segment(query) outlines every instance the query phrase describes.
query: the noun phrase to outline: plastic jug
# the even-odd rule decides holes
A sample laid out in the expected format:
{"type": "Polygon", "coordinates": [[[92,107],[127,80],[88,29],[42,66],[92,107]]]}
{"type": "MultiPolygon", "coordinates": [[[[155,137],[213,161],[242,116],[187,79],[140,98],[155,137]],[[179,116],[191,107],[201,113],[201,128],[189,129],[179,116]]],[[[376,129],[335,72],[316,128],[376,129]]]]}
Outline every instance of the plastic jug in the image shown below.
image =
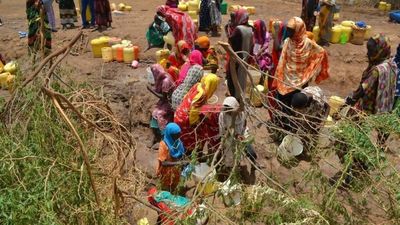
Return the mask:
{"type": "Polygon", "coordinates": [[[387,3],[382,1],[380,2],[379,3],[378,9],[381,11],[385,11],[387,6],[387,3]]]}
{"type": "Polygon", "coordinates": [[[167,49],[163,49],[156,52],[156,59],[157,63],[158,63],[162,62],[160,61],[164,59],[168,59],[168,58],[170,54],[170,51],[167,49]]]}
{"type": "Polygon", "coordinates": [[[314,37],[314,39],[317,43],[319,40],[319,36],[320,30],[319,26],[314,26],[313,31],[314,37]]]}
{"type": "Polygon", "coordinates": [[[101,49],[102,53],[102,58],[104,62],[109,62],[113,61],[113,59],[112,48],[110,47],[104,47],[101,49]]]}
{"type": "Polygon", "coordinates": [[[342,27],[340,26],[335,26],[333,27],[332,28],[332,32],[331,43],[335,44],[338,43],[339,43],[341,34],[342,32],[342,27]]]}
{"type": "Polygon", "coordinates": [[[368,25],[367,26],[365,36],[365,38],[363,39],[367,40],[371,38],[373,36],[372,31],[372,26],[368,25]]]}
{"type": "Polygon", "coordinates": [[[247,11],[249,15],[254,15],[256,12],[256,10],[254,6],[246,6],[248,7],[244,7],[247,11]]]}
{"type": "Polygon", "coordinates": [[[120,47],[117,47],[116,52],[116,60],[119,62],[123,62],[124,60],[124,48],[122,46],[118,46],[120,47]]]}
{"type": "Polygon", "coordinates": [[[355,22],[353,21],[343,21],[341,24],[341,26],[346,27],[351,27],[355,25],[355,22]]]}
{"type": "Polygon", "coordinates": [[[188,15],[190,16],[192,20],[198,19],[198,16],[197,11],[188,11],[188,15]]]}
{"type": "Polygon", "coordinates": [[[363,45],[367,29],[365,28],[360,28],[356,26],[353,26],[353,30],[352,34],[351,43],[357,45],[363,45]]]}
{"type": "Polygon", "coordinates": [[[196,1],[189,1],[188,6],[188,11],[190,11],[188,12],[193,11],[197,13],[199,10],[199,3],[196,1]]]}
{"type": "Polygon", "coordinates": [[[387,3],[386,6],[386,11],[391,11],[391,9],[392,5],[389,3],[387,3]]]}
{"type": "Polygon", "coordinates": [[[331,96],[328,103],[330,107],[330,110],[329,115],[331,115],[331,116],[339,111],[340,108],[345,104],[345,100],[342,98],[338,96],[331,96]]]}
{"type": "MultiPolygon", "coordinates": [[[[345,42],[344,44],[349,42],[351,37],[352,32],[352,28],[350,27],[342,27],[342,35],[344,36],[343,41],[345,42]]],[[[341,42],[343,45],[342,41],[341,39],[341,42]]]]}
{"type": "Polygon", "coordinates": [[[184,3],[180,3],[178,6],[178,9],[182,11],[187,11],[188,9],[188,5],[184,3]]]}
{"type": "Polygon", "coordinates": [[[257,85],[256,88],[254,88],[251,94],[250,99],[251,104],[255,107],[261,107],[263,105],[262,98],[262,93],[266,92],[265,91],[265,87],[261,85],[257,85]]]}
{"type": "Polygon", "coordinates": [[[129,63],[130,65],[134,59],[134,52],[133,47],[124,47],[123,50],[123,60],[125,63],[129,63]]]}
{"type": "Polygon", "coordinates": [[[228,4],[227,2],[223,1],[220,6],[220,10],[223,15],[226,15],[227,14],[228,4]]]}
{"type": "Polygon", "coordinates": [[[112,46],[112,50],[113,60],[117,60],[117,49],[123,46],[119,44],[117,44],[112,46]]]}
{"type": "Polygon", "coordinates": [[[102,56],[101,49],[104,47],[109,47],[109,42],[110,38],[105,36],[104,36],[97,39],[93,39],[91,42],[92,50],[94,58],[101,58],[102,56]]]}
{"type": "Polygon", "coordinates": [[[164,42],[168,44],[173,46],[174,44],[175,46],[175,39],[172,32],[168,32],[167,35],[166,34],[163,38],[164,42]]]}
{"type": "Polygon", "coordinates": [[[134,60],[139,60],[139,54],[140,50],[138,46],[133,46],[133,56],[134,60]]]}

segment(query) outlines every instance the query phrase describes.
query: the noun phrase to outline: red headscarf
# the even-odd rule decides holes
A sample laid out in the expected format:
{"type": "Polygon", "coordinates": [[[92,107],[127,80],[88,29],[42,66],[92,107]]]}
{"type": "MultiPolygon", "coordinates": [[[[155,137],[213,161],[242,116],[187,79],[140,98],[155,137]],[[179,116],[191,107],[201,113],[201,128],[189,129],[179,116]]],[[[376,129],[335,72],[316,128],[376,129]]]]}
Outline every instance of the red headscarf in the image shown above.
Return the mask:
{"type": "Polygon", "coordinates": [[[254,23],[254,35],[255,43],[262,45],[265,43],[266,39],[266,34],[267,30],[265,22],[262,20],[256,20],[254,23]]]}

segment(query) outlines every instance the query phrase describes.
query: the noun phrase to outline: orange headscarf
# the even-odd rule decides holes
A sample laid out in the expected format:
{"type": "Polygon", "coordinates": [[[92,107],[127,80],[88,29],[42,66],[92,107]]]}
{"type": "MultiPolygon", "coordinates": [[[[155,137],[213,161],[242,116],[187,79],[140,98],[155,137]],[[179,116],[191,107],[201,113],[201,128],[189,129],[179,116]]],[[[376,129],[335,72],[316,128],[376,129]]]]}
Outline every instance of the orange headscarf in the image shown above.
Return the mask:
{"type": "Polygon", "coordinates": [[[329,77],[328,68],[328,60],[326,51],[320,46],[313,41],[307,38],[305,25],[302,19],[298,17],[294,17],[288,21],[287,27],[292,28],[295,30],[293,37],[286,39],[283,47],[281,56],[277,67],[276,74],[277,79],[273,82],[277,84],[278,90],[280,94],[285,95],[303,86],[311,80],[315,78],[316,83],[319,83],[329,77]]]}

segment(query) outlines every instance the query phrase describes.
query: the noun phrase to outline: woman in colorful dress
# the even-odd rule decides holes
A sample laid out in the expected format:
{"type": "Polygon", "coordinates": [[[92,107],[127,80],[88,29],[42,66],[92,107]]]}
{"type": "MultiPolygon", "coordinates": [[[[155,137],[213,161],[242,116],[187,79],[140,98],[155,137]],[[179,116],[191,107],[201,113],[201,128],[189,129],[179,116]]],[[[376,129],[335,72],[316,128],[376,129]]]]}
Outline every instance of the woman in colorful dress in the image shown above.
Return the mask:
{"type": "Polygon", "coordinates": [[[370,114],[385,113],[391,112],[394,106],[395,96],[396,92],[397,66],[394,60],[390,60],[391,48],[387,38],[384,35],[380,34],[368,40],[367,45],[368,53],[367,53],[369,64],[362,76],[360,84],[358,89],[352,93],[352,95],[346,98],[346,104],[355,105],[358,109],[370,114]]]}
{"type": "Polygon", "coordinates": [[[319,25],[320,31],[319,36],[320,36],[318,44],[322,46],[329,46],[329,42],[331,39],[331,29],[333,26],[334,13],[335,5],[335,0],[322,0],[320,9],[318,25],[319,25]]]}
{"type": "Polygon", "coordinates": [[[175,112],[174,122],[180,126],[182,130],[182,134],[181,139],[188,153],[190,153],[197,148],[201,152],[204,146],[205,142],[209,143],[212,150],[219,142],[219,131],[218,118],[219,112],[207,112],[202,110],[202,107],[206,105],[208,101],[217,89],[219,82],[218,76],[214,74],[208,74],[202,78],[201,82],[192,87],[188,93],[187,93],[182,102],[175,112]]]}
{"type": "MultiPolygon", "coordinates": [[[[30,54],[36,54],[40,47],[40,26],[41,28],[40,19],[40,14],[41,10],[45,11],[44,10],[43,6],[40,0],[26,0],[26,11],[28,22],[28,45],[30,54]]],[[[47,16],[45,16],[44,21],[44,25],[45,29],[44,36],[45,39],[44,44],[45,49],[47,53],[51,50],[51,31],[49,27],[47,16]]]]}
{"type": "Polygon", "coordinates": [[[180,180],[181,171],[180,166],[184,163],[181,160],[185,153],[185,148],[183,143],[180,139],[181,134],[181,130],[179,126],[175,123],[169,123],[165,128],[164,136],[163,139],[160,143],[158,154],[158,162],[156,170],[156,175],[160,178],[161,182],[161,189],[165,191],[175,192],[180,180]]]}
{"type": "Polygon", "coordinates": [[[181,104],[183,99],[185,96],[194,85],[201,81],[201,80],[203,76],[203,70],[201,56],[201,52],[199,55],[199,52],[195,50],[191,55],[191,60],[190,58],[191,63],[187,63],[189,67],[186,72],[183,70],[187,68],[182,68],[181,73],[186,73],[182,76],[183,80],[175,90],[172,95],[172,107],[174,110],[181,104]]]}
{"type": "Polygon", "coordinates": [[[165,128],[168,123],[173,121],[174,112],[172,108],[170,103],[171,95],[175,88],[176,87],[172,79],[168,73],[164,71],[163,67],[159,64],[155,64],[150,67],[155,81],[154,87],[147,87],[149,91],[159,98],[159,100],[156,105],[152,113],[152,117],[150,122],[150,126],[152,129],[154,134],[153,145],[158,142],[159,142],[165,128]]]}
{"type": "MultiPolygon", "coordinates": [[[[265,73],[271,74],[273,65],[272,62],[272,58],[269,52],[269,47],[271,39],[271,38],[268,32],[267,33],[267,28],[265,22],[261,20],[256,20],[254,23],[254,44],[253,53],[255,57],[256,61],[257,64],[260,70],[265,73]]],[[[268,77],[268,87],[270,87],[270,83],[272,84],[273,79],[270,77],[268,77]]],[[[261,80],[260,79],[260,84],[264,84],[265,77],[264,73],[261,80]]]]}
{"type": "Polygon", "coordinates": [[[221,12],[220,11],[220,7],[221,1],[219,0],[202,0],[201,3],[200,7],[199,24],[199,30],[202,31],[206,31],[206,32],[210,31],[212,32],[212,36],[218,36],[219,34],[218,30],[222,22],[221,12]]]}
{"type": "Polygon", "coordinates": [[[209,38],[206,36],[202,36],[195,40],[195,49],[200,51],[202,53],[203,57],[203,66],[204,70],[210,70],[212,74],[213,73],[216,73],[219,67],[217,54],[216,53],[214,47],[209,44],[211,44],[209,38]]]}
{"type": "Polygon", "coordinates": [[[75,26],[75,22],[77,22],[77,14],[75,5],[73,0],[57,0],[55,1],[59,4],[60,16],[60,20],[62,25],[64,29],[68,29],[76,27],[75,26]]]}
{"type": "Polygon", "coordinates": [[[111,3],[107,0],[94,0],[95,12],[95,17],[96,23],[100,32],[108,28],[111,28],[112,18],[110,4],[111,3]]]}

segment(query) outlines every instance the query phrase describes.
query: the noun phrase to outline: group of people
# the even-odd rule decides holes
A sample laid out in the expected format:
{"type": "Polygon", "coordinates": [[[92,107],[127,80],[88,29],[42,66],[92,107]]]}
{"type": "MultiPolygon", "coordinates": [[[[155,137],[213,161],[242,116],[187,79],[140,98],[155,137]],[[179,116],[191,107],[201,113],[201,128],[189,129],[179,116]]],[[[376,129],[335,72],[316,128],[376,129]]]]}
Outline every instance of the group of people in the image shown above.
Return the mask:
{"type": "MultiPolygon", "coordinates": [[[[182,29],[175,30],[180,24],[190,28],[194,25],[184,18],[179,19],[171,14],[185,16],[170,6],[163,6],[158,9],[156,17],[158,20],[157,27],[168,27],[166,32],[173,32],[176,43],[173,52],[165,62],[150,66],[156,84],[147,88],[159,98],[152,115],[150,124],[155,133],[154,146],[159,146],[157,173],[165,190],[174,191],[179,183],[183,166],[189,162],[184,158],[196,156],[199,161],[206,153],[202,151],[206,145],[209,153],[214,155],[218,149],[222,149],[221,155],[224,159],[224,166],[231,169],[237,161],[237,140],[245,140],[247,131],[246,120],[243,104],[247,87],[247,67],[252,64],[267,75],[259,82],[268,88],[268,106],[269,118],[279,131],[286,133],[295,133],[301,137],[306,149],[300,157],[306,161],[308,145],[313,146],[314,139],[327,117],[330,109],[328,102],[321,88],[312,84],[317,84],[329,78],[328,53],[307,33],[315,24],[315,16],[320,15],[320,28],[330,27],[332,7],[335,2],[330,0],[310,0],[304,1],[303,14],[304,20],[299,17],[293,17],[285,23],[280,21],[272,23],[269,30],[263,20],[257,20],[250,26],[247,10],[239,9],[232,13],[225,30],[230,45],[241,60],[233,60],[227,54],[226,73],[227,95],[222,105],[209,104],[221,81],[215,73],[219,68],[218,57],[207,36],[197,37],[196,33],[181,34],[182,29]]],[[[363,75],[358,89],[346,99],[346,103],[368,113],[384,113],[391,112],[400,93],[400,82],[398,66],[400,62],[400,45],[396,58],[390,58],[390,44],[382,33],[369,40],[367,45],[369,64],[363,75]]],[[[243,148],[243,156],[255,160],[257,155],[249,144],[243,148]]],[[[329,40],[329,33],[322,32],[322,40],[329,40]]]]}
{"type": "MultiPolygon", "coordinates": [[[[55,15],[53,7],[53,0],[26,0],[26,11],[28,22],[28,44],[31,51],[37,49],[39,35],[39,31],[41,26],[41,11],[44,15],[44,22],[45,32],[44,36],[45,40],[45,46],[47,50],[51,49],[51,32],[57,32],[57,27],[55,15]]],[[[95,28],[97,25],[97,29],[103,30],[111,27],[112,19],[111,10],[109,0],[80,0],[81,9],[82,29],[95,28]]],[[[74,0],[55,0],[59,4],[60,20],[61,24],[64,29],[74,28],[76,22],[78,22],[76,7],[74,0]]]]}

